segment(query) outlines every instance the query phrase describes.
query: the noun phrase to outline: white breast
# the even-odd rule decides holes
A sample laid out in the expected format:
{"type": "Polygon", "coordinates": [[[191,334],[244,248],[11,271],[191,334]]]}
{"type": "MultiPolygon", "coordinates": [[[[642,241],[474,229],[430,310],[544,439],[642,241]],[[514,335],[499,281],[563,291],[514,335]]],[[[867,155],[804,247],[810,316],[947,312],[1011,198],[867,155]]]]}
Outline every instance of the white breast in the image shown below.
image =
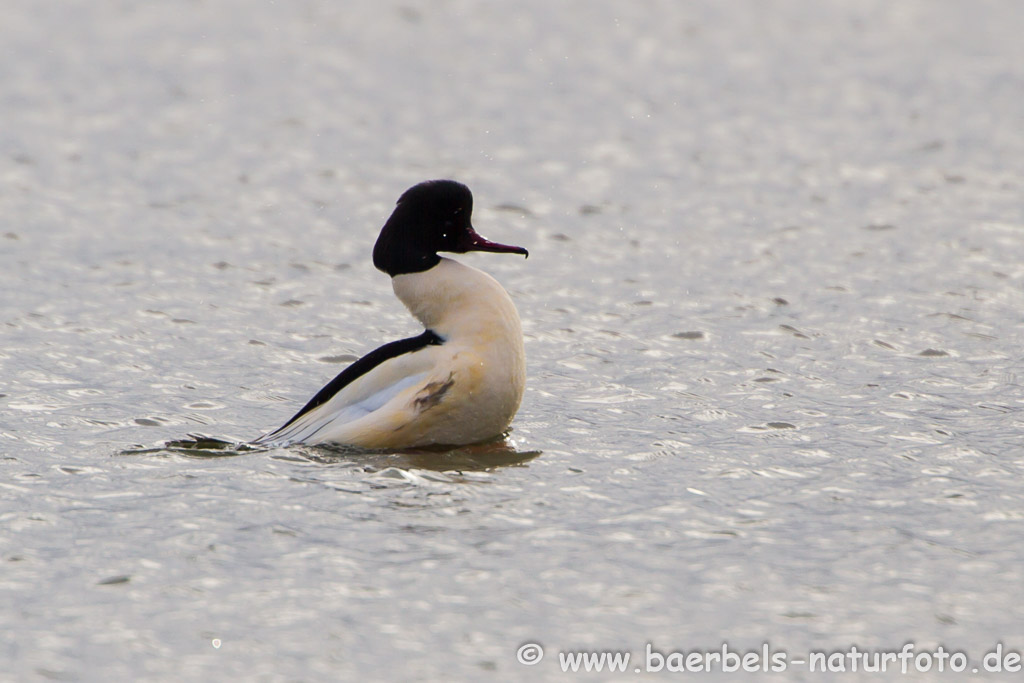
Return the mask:
{"type": "Polygon", "coordinates": [[[491,342],[504,343],[518,351],[522,357],[522,337],[520,319],[513,303],[504,289],[493,277],[481,271],[448,258],[441,258],[439,263],[427,271],[395,276],[392,281],[395,294],[424,326],[446,339],[466,343],[491,342]]]}
{"type": "Polygon", "coordinates": [[[462,437],[457,441],[440,441],[436,443],[468,443],[496,436],[507,428],[519,407],[525,386],[525,357],[520,319],[512,300],[498,282],[488,274],[448,258],[442,258],[439,264],[427,271],[393,277],[393,287],[396,295],[417,319],[445,340],[441,348],[449,358],[445,364],[454,381],[441,404],[447,401],[449,414],[444,428],[437,428],[449,438],[462,437]]]}
{"type": "Polygon", "coordinates": [[[486,273],[443,257],[438,265],[426,271],[393,277],[394,292],[416,318],[441,338],[443,343],[391,358],[350,383],[331,398],[268,439],[267,443],[338,443],[369,448],[405,448],[433,444],[456,445],[473,443],[497,437],[507,428],[518,409],[525,385],[525,362],[520,319],[512,301],[500,284],[486,273]]]}

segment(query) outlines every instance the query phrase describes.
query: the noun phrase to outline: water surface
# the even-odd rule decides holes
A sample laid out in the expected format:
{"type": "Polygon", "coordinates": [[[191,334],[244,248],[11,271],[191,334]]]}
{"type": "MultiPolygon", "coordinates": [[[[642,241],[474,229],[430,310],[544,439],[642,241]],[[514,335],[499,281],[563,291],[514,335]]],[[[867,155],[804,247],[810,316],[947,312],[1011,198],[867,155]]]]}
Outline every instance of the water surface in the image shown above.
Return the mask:
{"type": "Polygon", "coordinates": [[[939,643],[978,659],[997,644],[1024,649],[1024,452],[1021,448],[1024,239],[1024,7],[1010,2],[467,3],[65,3],[58,7],[17,0],[0,11],[0,321],[0,489],[0,657],[9,680],[345,680],[557,680],[559,651],[748,649],[807,650],[933,648],[939,643]],[[280,424],[347,363],[385,341],[418,332],[368,258],[377,232],[404,188],[430,177],[456,177],[474,188],[479,232],[530,249],[530,260],[478,253],[460,258],[497,276],[523,315],[530,379],[524,403],[507,442],[448,453],[355,455],[322,448],[203,452],[165,445],[193,432],[242,442],[280,424]],[[540,642],[548,655],[532,668],[516,662],[517,647],[540,642]]]}

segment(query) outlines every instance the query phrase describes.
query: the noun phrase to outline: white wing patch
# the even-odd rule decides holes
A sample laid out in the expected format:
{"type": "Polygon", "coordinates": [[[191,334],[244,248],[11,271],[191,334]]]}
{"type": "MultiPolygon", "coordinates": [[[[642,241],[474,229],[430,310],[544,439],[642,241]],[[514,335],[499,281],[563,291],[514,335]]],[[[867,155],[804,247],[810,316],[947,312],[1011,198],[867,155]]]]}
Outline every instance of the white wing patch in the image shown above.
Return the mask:
{"type": "Polygon", "coordinates": [[[428,372],[422,372],[417,374],[408,376],[365,397],[352,404],[339,406],[336,397],[312,410],[298,419],[285,430],[274,435],[274,438],[266,441],[258,440],[257,443],[274,446],[280,446],[314,440],[317,433],[326,428],[334,429],[359,419],[381,408],[401,392],[426,378],[428,372]]]}

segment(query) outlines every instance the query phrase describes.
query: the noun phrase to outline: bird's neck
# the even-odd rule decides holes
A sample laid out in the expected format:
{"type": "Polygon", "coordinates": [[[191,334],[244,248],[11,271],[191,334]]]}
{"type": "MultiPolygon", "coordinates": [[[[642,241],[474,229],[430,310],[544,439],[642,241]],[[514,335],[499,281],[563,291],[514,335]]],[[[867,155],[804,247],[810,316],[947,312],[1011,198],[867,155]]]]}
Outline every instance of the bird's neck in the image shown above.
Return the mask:
{"type": "Polygon", "coordinates": [[[500,330],[507,330],[509,335],[521,337],[518,314],[509,296],[495,279],[481,271],[453,260],[442,257],[437,265],[425,271],[398,275],[392,279],[395,294],[424,326],[446,339],[463,338],[485,334],[489,336],[500,330]]]}

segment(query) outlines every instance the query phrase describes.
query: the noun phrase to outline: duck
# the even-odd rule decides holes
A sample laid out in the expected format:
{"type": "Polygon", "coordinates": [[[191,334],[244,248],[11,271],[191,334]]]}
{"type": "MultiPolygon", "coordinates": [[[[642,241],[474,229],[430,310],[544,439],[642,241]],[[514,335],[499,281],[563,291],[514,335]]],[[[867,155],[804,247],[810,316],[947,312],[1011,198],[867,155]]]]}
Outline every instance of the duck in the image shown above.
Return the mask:
{"type": "Polygon", "coordinates": [[[493,242],[478,235],[472,224],[473,195],[467,185],[448,179],[424,181],[404,191],[382,229],[372,251],[373,266],[391,277],[394,294],[426,329],[419,335],[386,343],[350,364],[280,427],[260,437],[253,444],[276,447],[298,444],[329,444],[373,450],[468,445],[497,439],[506,433],[521,403],[526,381],[525,357],[520,317],[510,296],[496,279],[484,272],[439,254],[477,251],[529,255],[525,248],[493,242]]]}

